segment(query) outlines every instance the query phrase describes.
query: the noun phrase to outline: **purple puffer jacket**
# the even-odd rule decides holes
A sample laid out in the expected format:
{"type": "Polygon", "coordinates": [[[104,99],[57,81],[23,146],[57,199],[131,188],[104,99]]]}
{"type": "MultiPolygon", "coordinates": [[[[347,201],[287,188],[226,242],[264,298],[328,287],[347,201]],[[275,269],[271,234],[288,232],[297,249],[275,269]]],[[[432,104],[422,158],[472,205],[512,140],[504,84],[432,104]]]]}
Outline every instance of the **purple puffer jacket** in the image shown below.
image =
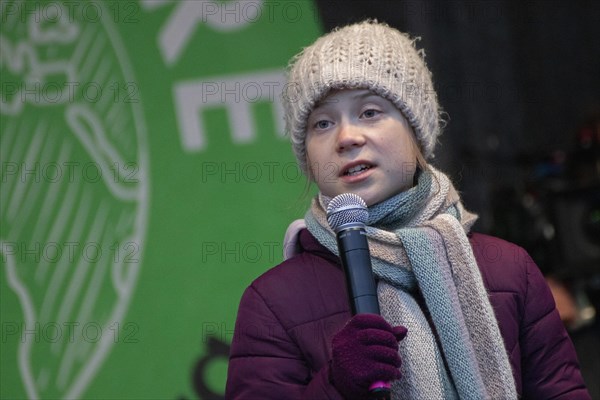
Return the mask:
{"type": "MultiPolygon", "coordinates": [[[[344,326],[351,316],[343,272],[337,257],[324,248],[306,229],[300,232],[301,253],[270,270],[254,281],[244,294],[241,300],[231,349],[225,399],[249,399],[254,400],[277,399],[343,399],[328,378],[332,336],[344,326]]],[[[524,399],[590,399],[581,375],[573,346],[556,311],[552,296],[538,268],[523,249],[505,241],[481,234],[471,234],[470,240],[496,315],[512,367],[518,393],[524,399]]]]}

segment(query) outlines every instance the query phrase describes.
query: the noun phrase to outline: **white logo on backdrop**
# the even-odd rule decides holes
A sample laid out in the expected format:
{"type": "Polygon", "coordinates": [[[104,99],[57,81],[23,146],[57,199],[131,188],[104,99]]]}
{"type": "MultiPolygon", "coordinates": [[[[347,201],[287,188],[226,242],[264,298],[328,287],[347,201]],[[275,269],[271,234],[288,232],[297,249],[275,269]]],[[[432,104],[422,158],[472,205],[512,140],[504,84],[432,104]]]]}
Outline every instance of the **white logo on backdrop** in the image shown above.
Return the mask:
{"type": "Polygon", "coordinates": [[[250,143],[256,139],[256,124],[252,114],[252,105],[259,101],[270,101],[274,108],[273,114],[277,131],[282,135],[284,131],[284,113],[282,105],[277,99],[280,92],[285,83],[285,78],[281,69],[270,72],[247,74],[236,76],[216,77],[209,79],[182,82],[175,84],[173,89],[180,134],[184,149],[188,151],[202,151],[207,146],[206,135],[202,120],[203,112],[209,109],[219,107],[225,107],[231,130],[233,142],[237,144],[250,143]]]}
{"type": "MultiPolygon", "coordinates": [[[[279,97],[285,85],[284,69],[279,69],[190,80],[174,83],[173,89],[177,120],[183,149],[189,152],[203,151],[208,147],[207,136],[202,116],[207,109],[224,108],[227,113],[233,144],[244,144],[253,142],[256,138],[256,124],[252,114],[254,102],[268,102],[272,104],[274,122],[279,136],[283,136],[284,129],[283,116],[284,112],[279,97]]],[[[265,7],[264,0],[245,0],[228,2],[204,1],[185,1],[176,4],[158,35],[158,45],[166,66],[173,66],[178,61],[199,25],[204,24],[213,31],[230,32],[246,28],[263,17],[273,18],[274,8],[265,7]]],[[[140,4],[147,10],[151,11],[174,3],[164,0],[142,0],[140,4]]]]}
{"type": "MultiPolygon", "coordinates": [[[[205,24],[214,31],[229,32],[239,30],[256,21],[261,17],[261,10],[264,0],[243,0],[223,2],[215,1],[195,0],[197,1],[183,1],[176,4],[172,13],[159,34],[159,46],[165,62],[168,66],[175,65],[199,24],[205,24]]],[[[174,3],[167,0],[141,0],[141,4],[145,9],[152,10],[165,5],[174,3]]]]}
{"type": "Polygon", "coordinates": [[[0,68],[2,72],[1,137],[2,190],[0,205],[0,251],[9,286],[15,293],[23,312],[23,323],[3,319],[3,324],[18,336],[18,366],[28,398],[80,398],[113,346],[141,328],[124,320],[140,270],[147,222],[149,193],[147,134],[134,74],[109,10],[101,3],[88,3],[95,9],[85,15],[66,8],[65,3],[54,2],[38,3],[3,1],[0,5],[0,68]]]}

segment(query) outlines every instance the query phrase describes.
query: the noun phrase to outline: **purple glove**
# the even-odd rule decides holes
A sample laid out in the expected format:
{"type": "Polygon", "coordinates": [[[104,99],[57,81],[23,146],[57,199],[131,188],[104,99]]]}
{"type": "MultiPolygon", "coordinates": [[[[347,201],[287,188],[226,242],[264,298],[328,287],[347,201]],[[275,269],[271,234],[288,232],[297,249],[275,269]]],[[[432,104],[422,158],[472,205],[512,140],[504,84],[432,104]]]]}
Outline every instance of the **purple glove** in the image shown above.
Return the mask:
{"type": "Polygon", "coordinates": [[[406,336],[407,330],[404,326],[391,327],[381,316],[373,314],[357,314],[339,332],[335,334],[332,340],[331,381],[338,391],[347,399],[352,400],[365,399],[369,398],[369,386],[377,381],[391,381],[401,378],[399,369],[401,362],[398,352],[398,342],[406,336]]]}

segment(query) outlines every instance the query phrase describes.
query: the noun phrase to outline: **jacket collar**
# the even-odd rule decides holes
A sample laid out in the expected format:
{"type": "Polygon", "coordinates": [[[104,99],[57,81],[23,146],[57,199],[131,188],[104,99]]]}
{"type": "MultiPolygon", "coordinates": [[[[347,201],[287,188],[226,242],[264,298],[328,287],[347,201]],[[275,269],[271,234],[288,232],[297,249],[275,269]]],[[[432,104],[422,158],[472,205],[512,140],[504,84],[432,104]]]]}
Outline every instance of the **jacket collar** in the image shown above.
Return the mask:
{"type": "Polygon", "coordinates": [[[299,235],[301,251],[310,253],[326,259],[336,264],[336,265],[340,265],[340,261],[338,256],[334,254],[325,247],[319,243],[315,237],[306,229],[302,229],[299,235]]]}

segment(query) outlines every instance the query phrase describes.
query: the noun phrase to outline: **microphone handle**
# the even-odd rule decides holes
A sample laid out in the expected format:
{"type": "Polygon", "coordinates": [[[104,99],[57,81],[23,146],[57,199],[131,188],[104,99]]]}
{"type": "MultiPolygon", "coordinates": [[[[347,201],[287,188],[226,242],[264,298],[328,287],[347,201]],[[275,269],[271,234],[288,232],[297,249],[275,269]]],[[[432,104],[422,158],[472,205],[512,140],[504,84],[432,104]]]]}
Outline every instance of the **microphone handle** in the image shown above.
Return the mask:
{"type": "MultiPolygon", "coordinates": [[[[353,315],[365,313],[370,313],[380,315],[380,311],[375,280],[373,276],[369,249],[367,240],[366,231],[363,224],[356,223],[349,227],[339,230],[337,234],[337,239],[341,262],[344,269],[349,296],[353,315]]],[[[377,381],[370,386],[369,391],[373,400],[389,400],[391,395],[390,384],[382,381],[377,381]]]]}
{"type": "Polygon", "coordinates": [[[337,235],[338,247],[341,261],[346,277],[346,283],[350,300],[353,315],[365,313],[380,314],[375,280],[373,276],[369,249],[364,224],[356,225],[339,231],[337,235]]]}

